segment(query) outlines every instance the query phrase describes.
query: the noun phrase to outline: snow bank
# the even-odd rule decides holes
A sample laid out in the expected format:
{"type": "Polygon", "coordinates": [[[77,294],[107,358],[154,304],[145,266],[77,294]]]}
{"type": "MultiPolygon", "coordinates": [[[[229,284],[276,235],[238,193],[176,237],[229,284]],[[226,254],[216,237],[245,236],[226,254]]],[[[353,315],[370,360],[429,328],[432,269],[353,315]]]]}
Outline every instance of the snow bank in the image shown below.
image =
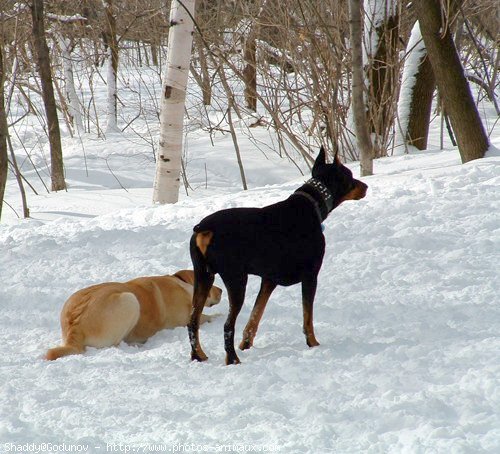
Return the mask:
{"type": "MultiPolygon", "coordinates": [[[[223,367],[223,325],[227,308],[227,297],[211,311],[222,315],[201,329],[201,340],[209,359],[206,364],[190,363],[186,328],[161,331],[141,347],[122,345],[49,362],[41,360],[46,349],[60,342],[59,312],[65,299],[78,288],[105,280],[124,280],[141,275],[169,273],[190,266],[188,242],[192,226],[211,211],[232,206],[264,205],[285,198],[304,178],[285,173],[274,178],[274,185],[243,192],[202,191],[194,197],[185,197],[175,206],[150,206],[141,179],[141,169],[135,170],[136,188],[107,190],[107,194],[124,197],[117,210],[110,208],[99,185],[78,187],[78,176],[73,176],[72,203],[65,192],[42,197],[45,211],[57,212],[64,203],[75,209],[73,216],[53,214],[52,221],[37,219],[0,224],[0,273],[4,279],[0,292],[0,340],[2,359],[0,370],[0,451],[25,443],[63,443],[88,445],[90,452],[105,452],[107,443],[138,448],[149,442],[168,450],[189,443],[214,447],[229,444],[291,453],[362,452],[500,452],[500,323],[498,266],[500,245],[500,157],[494,156],[460,166],[456,150],[376,160],[376,176],[364,179],[371,187],[364,201],[344,203],[325,221],[327,248],[315,305],[316,333],[321,346],[307,349],[301,330],[300,287],[278,288],[272,296],[253,349],[241,353],[242,366],[223,367]]],[[[242,333],[260,282],[251,278],[247,291],[247,302],[238,319],[237,332],[242,333]]],[[[250,173],[264,177],[264,164],[250,173]]],[[[215,159],[206,158],[209,166],[215,165],[215,159]]],[[[219,157],[228,150],[218,147],[219,157]]]]}

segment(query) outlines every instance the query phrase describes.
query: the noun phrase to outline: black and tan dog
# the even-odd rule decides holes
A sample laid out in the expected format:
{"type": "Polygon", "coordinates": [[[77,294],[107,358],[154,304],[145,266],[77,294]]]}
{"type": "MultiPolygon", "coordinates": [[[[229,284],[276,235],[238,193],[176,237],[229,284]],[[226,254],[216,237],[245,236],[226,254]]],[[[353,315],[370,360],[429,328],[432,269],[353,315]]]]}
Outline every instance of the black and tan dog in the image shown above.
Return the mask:
{"type": "Polygon", "coordinates": [[[249,320],[244,330],[240,350],[251,348],[261,318],[270,295],[277,285],[287,286],[302,282],[303,327],[308,347],[319,346],[314,334],[313,323],[313,305],[317,284],[317,276],[323,261],[325,242],[321,224],[332,210],[345,200],[359,200],[366,195],[367,185],[353,178],[352,172],[340,163],[337,156],[331,165],[325,162],[325,152],[322,147],[312,169],[312,178],[294,192],[288,199],[263,208],[234,208],[219,211],[207,217],[194,227],[190,248],[195,274],[193,301],[193,309],[188,327],[192,360],[203,361],[207,358],[199,343],[199,323],[202,310],[216,273],[220,275],[227,289],[230,306],[229,314],[224,329],[226,364],[240,363],[234,348],[234,328],[237,317],[243,304],[248,274],[257,275],[262,278],[261,286],[249,320]]]}

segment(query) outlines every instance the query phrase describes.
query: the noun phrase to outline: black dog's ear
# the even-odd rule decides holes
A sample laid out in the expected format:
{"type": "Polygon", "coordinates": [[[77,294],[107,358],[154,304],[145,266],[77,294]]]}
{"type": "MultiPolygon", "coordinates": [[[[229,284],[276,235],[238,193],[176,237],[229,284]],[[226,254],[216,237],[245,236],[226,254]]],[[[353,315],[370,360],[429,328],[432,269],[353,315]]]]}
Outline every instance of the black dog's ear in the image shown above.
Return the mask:
{"type": "Polygon", "coordinates": [[[338,166],[342,165],[342,163],[339,158],[338,153],[335,153],[334,160],[334,164],[338,166]]]}
{"type": "Polygon", "coordinates": [[[320,151],[314,163],[312,170],[312,176],[314,177],[326,164],[326,159],[325,150],[323,146],[321,146],[320,151]]]}

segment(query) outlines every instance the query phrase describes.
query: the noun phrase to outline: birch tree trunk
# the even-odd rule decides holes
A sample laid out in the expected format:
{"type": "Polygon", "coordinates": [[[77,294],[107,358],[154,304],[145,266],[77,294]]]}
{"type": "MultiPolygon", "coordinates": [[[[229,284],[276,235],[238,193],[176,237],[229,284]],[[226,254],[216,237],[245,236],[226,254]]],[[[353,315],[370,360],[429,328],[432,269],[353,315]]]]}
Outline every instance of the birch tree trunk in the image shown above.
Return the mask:
{"type": "Polygon", "coordinates": [[[116,32],[116,19],[113,13],[113,0],[103,0],[105,12],[106,29],[103,35],[107,49],[107,79],[107,120],[106,133],[120,132],[117,125],[117,101],[118,97],[117,90],[117,77],[119,60],[118,43],[116,32]]]}
{"type": "Polygon", "coordinates": [[[162,93],[160,113],[160,131],[159,146],[156,163],[156,172],[154,184],[153,202],[158,203],[177,203],[180,183],[181,159],[182,154],[184,110],[193,36],[193,20],[195,8],[195,0],[183,0],[182,3],[176,0],[172,0],[171,6],[167,61],[162,93]]]}
{"type": "Polygon", "coordinates": [[[68,105],[70,120],[74,131],[78,135],[82,134],[84,130],[80,105],[76,91],[74,82],[73,63],[72,65],[71,53],[73,49],[73,46],[70,39],[65,38],[61,33],[58,37],[61,49],[64,73],[65,89],[65,93],[68,105]]]}
{"type": "Polygon", "coordinates": [[[458,54],[454,44],[450,28],[448,11],[444,11],[439,0],[421,0],[414,3],[423,38],[437,82],[439,92],[444,104],[446,112],[449,116],[454,133],[455,133],[461,158],[463,163],[483,157],[489,145],[488,138],[486,134],[477,109],[458,54]]]}
{"type": "Polygon", "coordinates": [[[64,190],[66,187],[64,176],[62,149],[59,124],[55,99],[54,95],[52,75],[50,64],[50,57],[45,35],[43,0],[33,0],[31,8],[32,18],[33,33],[37,57],[38,71],[41,79],[42,93],[47,119],[51,159],[51,187],[52,191],[64,190]]]}
{"type": "Polygon", "coordinates": [[[363,59],[362,43],[363,25],[361,14],[361,5],[360,0],[349,0],[350,20],[350,40],[352,56],[352,94],[353,114],[357,143],[360,153],[360,170],[361,176],[373,175],[373,149],[370,137],[364,100],[364,82],[363,59]]]}

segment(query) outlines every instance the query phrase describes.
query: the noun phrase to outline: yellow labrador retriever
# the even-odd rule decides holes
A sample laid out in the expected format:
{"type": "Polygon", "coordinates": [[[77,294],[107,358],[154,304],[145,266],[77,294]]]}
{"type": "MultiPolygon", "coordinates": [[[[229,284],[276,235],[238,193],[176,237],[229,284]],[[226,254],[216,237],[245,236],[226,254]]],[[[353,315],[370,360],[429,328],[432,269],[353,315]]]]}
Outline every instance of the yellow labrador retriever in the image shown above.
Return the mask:
{"type": "MultiPolygon", "coordinates": [[[[172,275],[164,276],[142,277],[123,283],[111,282],[94,285],[78,291],[69,297],[62,310],[60,319],[62,330],[63,345],[48,350],[45,357],[48,360],[54,360],[60,357],[84,352],[86,347],[102,348],[116,345],[123,341],[130,343],[144,342],[160,330],[187,325],[190,319],[194,279],[194,272],[190,270],[182,270],[172,275]]],[[[220,302],[222,290],[216,286],[212,286],[206,301],[205,306],[212,306],[220,302]]],[[[210,320],[210,316],[203,314],[202,323],[210,320]]]]}

